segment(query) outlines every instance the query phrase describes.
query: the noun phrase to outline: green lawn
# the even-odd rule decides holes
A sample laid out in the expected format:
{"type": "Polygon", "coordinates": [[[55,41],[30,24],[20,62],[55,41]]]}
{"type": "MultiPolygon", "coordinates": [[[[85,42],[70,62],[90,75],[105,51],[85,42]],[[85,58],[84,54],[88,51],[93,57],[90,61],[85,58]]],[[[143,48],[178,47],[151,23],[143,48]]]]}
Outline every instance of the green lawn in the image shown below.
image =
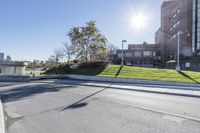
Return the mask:
{"type": "Polygon", "coordinates": [[[182,82],[196,83],[200,83],[200,74],[199,72],[183,71],[178,72],[174,70],[164,69],[148,68],[144,68],[128,66],[124,66],[122,67],[118,65],[108,65],[108,66],[104,68],[104,67],[92,69],[82,69],[76,70],[76,71],[72,73],[75,74],[89,75],[106,77],[119,78],[126,78],[139,79],[148,80],[163,81],[182,82]]]}

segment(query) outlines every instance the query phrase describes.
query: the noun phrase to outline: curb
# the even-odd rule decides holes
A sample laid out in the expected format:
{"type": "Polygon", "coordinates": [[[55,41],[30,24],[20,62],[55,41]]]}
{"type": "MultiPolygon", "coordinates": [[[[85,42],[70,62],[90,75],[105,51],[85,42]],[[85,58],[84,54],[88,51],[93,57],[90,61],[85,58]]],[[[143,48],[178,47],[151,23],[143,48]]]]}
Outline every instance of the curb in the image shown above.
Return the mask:
{"type": "Polygon", "coordinates": [[[26,81],[27,82],[37,80],[54,79],[65,79],[68,77],[65,75],[51,76],[38,76],[40,77],[34,76],[19,76],[15,75],[17,76],[0,76],[0,82],[22,82],[26,81]]]}
{"type": "Polygon", "coordinates": [[[0,133],[5,133],[5,123],[4,114],[3,107],[1,99],[1,96],[0,98],[0,133]]]}
{"type": "Polygon", "coordinates": [[[146,86],[148,85],[129,84],[121,84],[106,82],[83,82],[83,80],[61,80],[63,81],[58,81],[59,83],[68,84],[86,86],[100,87],[104,87],[114,89],[124,90],[133,91],[146,92],[151,93],[164,94],[169,95],[180,96],[193,97],[200,98],[200,91],[199,87],[195,88],[169,88],[172,86],[166,87],[168,86],[161,87],[163,86],[152,85],[146,86]]]}
{"type": "MultiPolygon", "coordinates": [[[[154,89],[151,90],[147,89],[139,89],[135,88],[137,89],[131,88],[126,87],[128,88],[123,87],[125,86],[120,87],[116,87],[115,85],[106,84],[108,85],[94,84],[95,83],[91,84],[85,84],[81,83],[80,85],[87,86],[102,87],[110,88],[113,89],[124,90],[133,91],[146,92],[151,93],[164,94],[177,96],[181,96],[192,97],[200,98],[200,93],[195,95],[196,94],[191,94],[190,95],[191,91],[188,91],[189,93],[179,93],[181,92],[177,93],[176,90],[177,92],[177,88],[174,92],[172,91],[176,89],[164,89],[164,87],[162,91],[160,91],[156,89],[152,90],[154,89]]],[[[184,92],[184,91],[187,92],[187,91],[188,90],[180,90],[184,92]]]]}
{"type": "Polygon", "coordinates": [[[79,80],[94,81],[108,82],[117,83],[124,83],[135,84],[139,84],[156,85],[160,85],[173,86],[177,86],[194,87],[199,87],[200,89],[200,84],[191,83],[171,82],[158,81],[146,80],[142,80],[134,79],[118,78],[109,78],[105,77],[91,76],[79,75],[69,74],[65,76],[66,78],[79,80]]]}

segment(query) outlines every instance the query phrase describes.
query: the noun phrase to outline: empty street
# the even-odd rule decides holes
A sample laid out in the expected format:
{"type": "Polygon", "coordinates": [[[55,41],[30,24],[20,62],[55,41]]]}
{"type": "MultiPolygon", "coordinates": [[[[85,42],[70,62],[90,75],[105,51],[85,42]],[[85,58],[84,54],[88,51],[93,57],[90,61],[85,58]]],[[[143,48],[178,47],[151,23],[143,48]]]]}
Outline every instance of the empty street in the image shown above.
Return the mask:
{"type": "Polygon", "coordinates": [[[43,80],[39,81],[35,81],[24,83],[20,82],[16,83],[0,82],[1,89],[0,92],[4,108],[6,120],[6,132],[9,133],[124,133],[150,133],[148,132],[157,133],[200,133],[200,113],[200,99],[198,98],[169,95],[149,93],[144,92],[123,90],[113,88],[101,87],[84,86],[69,80],[43,80]]]}

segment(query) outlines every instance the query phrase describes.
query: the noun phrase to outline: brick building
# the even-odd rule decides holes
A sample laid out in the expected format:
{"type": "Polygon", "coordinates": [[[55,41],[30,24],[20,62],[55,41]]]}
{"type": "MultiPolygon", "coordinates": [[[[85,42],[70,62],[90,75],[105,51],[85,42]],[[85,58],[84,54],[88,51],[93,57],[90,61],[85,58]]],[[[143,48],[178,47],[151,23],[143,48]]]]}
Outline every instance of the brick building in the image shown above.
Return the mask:
{"type": "MultiPolygon", "coordinates": [[[[124,50],[124,60],[126,65],[141,66],[148,67],[159,66],[161,60],[160,51],[160,45],[158,44],[148,44],[145,42],[142,44],[129,44],[127,49],[124,50]]],[[[122,51],[121,49],[116,51],[117,59],[119,59],[119,61],[122,57],[122,51]]]]}
{"type": "Polygon", "coordinates": [[[200,0],[174,0],[172,1],[164,1],[161,7],[161,25],[160,27],[155,34],[155,42],[156,44],[160,44],[161,48],[161,54],[163,62],[163,63],[169,60],[176,59],[177,55],[177,35],[178,31],[182,31],[184,33],[180,35],[180,56],[188,56],[197,55],[199,54],[200,46],[200,0]]]}

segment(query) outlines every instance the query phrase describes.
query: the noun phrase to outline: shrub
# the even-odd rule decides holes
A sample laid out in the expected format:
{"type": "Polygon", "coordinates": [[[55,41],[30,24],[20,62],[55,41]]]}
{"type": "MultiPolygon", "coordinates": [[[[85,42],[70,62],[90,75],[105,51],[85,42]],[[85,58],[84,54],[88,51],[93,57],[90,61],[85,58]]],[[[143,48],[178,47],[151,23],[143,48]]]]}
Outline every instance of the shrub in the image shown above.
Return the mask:
{"type": "Polygon", "coordinates": [[[68,67],[71,65],[65,64],[61,64],[63,65],[59,65],[57,71],[58,74],[67,74],[71,73],[71,69],[68,67]]]}
{"type": "Polygon", "coordinates": [[[46,71],[45,74],[67,74],[71,73],[72,70],[70,69],[68,64],[62,64],[57,67],[54,67],[46,71]]]}
{"type": "Polygon", "coordinates": [[[89,68],[93,69],[94,68],[106,66],[108,63],[109,62],[101,61],[92,61],[90,62],[86,62],[79,64],[79,68],[89,68]]]}

